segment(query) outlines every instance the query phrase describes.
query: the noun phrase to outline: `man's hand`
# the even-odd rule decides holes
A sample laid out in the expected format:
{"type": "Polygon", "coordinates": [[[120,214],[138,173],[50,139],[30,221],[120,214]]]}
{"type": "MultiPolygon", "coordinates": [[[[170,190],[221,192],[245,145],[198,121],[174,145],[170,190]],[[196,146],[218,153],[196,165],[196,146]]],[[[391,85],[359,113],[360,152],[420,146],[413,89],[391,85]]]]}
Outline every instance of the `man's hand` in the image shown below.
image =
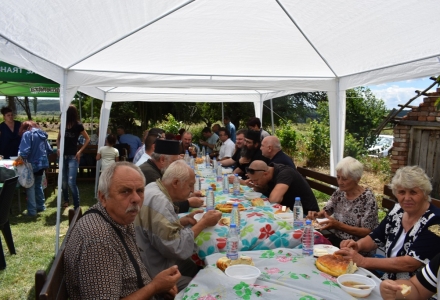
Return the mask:
{"type": "Polygon", "coordinates": [[[250,163],[250,159],[248,158],[241,157],[239,160],[239,162],[241,165],[250,163]]]}
{"type": "Polygon", "coordinates": [[[357,250],[352,249],[354,248],[343,247],[341,241],[341,249],[335,252],[334,254],[343,256],[344,258],[352,260],[353,262],[357,264],[358,267],[362,267],[363,266],[363,262],[365,258],[357,252],[357,250]]]}
{"type": "Polygon", "coordinates": [[[173,266],[157,274],[151,282],[152,283],[149,284],[154,285],[155,290],[155,294],[158,294],[168,292],[173,289],[179,279],[180,279],[181,275],[176,264],[173,266]]]}
{"type": "Polygon", "coordinates": [[[197,224],[197,222],[194,218],[194,215],[199,213],[203,213],[205,211],[203,210],[196,210],[183,217],[179,220],[181,225],[184,226],[193,225],[197,224]]]}
{"type": "Polygon", "coordinates": [[[189,199],[188,197],[189,206],[195,208],[197,208],[203,205],[204,204],[204,200],[198,197],[190,197],[189,199]]]}
{"type": "Polygon", "coordinates": [[[222,216],[222,213],[216,210],[212,210],[207,212],[206,212],[200,221],[201,222],[203,222],[203,224],[209,227],[211,226],[215,226],[218,223],[222,216]]]}
{"type": "Polygon", "coordinates": [[[176,285],[167,292],[163,294],[162,295],[165,300],[170,300],[174,299],[178,292],[178,289],[176,285]]]}
{"type": "Polygon", "coordinates": [[[189,195],[192,197],[203,197],[202,191],[195,191],[189,195]]]}

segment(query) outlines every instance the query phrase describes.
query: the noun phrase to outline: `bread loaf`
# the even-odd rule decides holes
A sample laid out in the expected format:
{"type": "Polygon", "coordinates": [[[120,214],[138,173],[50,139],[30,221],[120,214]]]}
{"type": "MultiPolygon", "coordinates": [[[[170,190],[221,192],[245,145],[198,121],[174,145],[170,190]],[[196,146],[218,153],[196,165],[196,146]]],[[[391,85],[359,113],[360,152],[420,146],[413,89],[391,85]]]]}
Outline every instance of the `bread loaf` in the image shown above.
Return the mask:
{"type": "Polygon", "coordinates": [[[357,269],[356,263],[355,265],[352,260],[345,259],[345,258],[339,255],[323,255],[318,258],[315,263],[316,267],[321,271],[330,275],[337,277],[344,274],[350,274],[355,272],[357,269]]]}
{"type": "Polygon", "coordinates": [[[262,198],[254,198],[256,199],[252,199],[251,202],[252,206],[265,206],[264,201],[262,198]]]}

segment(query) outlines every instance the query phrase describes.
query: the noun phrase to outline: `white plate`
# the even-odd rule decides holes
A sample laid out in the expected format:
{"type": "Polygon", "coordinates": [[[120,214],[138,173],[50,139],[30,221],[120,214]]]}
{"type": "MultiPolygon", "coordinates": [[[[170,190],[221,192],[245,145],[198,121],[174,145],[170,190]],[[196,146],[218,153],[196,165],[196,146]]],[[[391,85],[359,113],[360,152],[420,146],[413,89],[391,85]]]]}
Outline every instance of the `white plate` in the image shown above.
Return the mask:
{"type": "Polygon", "coordinates": [[[332,254],[337,251],[339,250],[339,248],[331,245],[321,244],[317,244],[319,245],[314,245],[314,256],[317,257],[324,256],[322,255],[332,254]]]}
{"type": "Polygon", "coordinates": [[[285,212],[287,213],[282,213],[274,214],[275,219],[287,221],[293,221],[293,213],[291,212],[285,212]]]}
{"type": "Polygon", "coordinates": [[[204,216],[205,212],[196,214],[193,216],[194,218],[197,222],[201,220],[200,219],[204,216]]]}

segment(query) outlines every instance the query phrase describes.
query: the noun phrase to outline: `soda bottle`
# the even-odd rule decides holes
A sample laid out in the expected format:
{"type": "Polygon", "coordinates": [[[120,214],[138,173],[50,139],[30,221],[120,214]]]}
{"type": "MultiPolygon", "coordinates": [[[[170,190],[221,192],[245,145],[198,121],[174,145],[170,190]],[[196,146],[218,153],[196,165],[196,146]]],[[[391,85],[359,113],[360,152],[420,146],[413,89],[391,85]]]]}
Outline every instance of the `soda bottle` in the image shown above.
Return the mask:
{"type": "Polygon", "coordinates": [[[294,230],[300,229],[303,228],[304,224],[303,214],[303,210],[301,202],[300,197],[296,197],[295,200],[295,202],[293,208],[293,226],[294,230]]]}
{"type": "Polygon", "coordinates": [[[233,187],[233,195],[236,196],[240,195],[240,182],[238,176],[238,174],[234,174],[233,187]]]}
{"type": "Polygon", "coordinates": [[[236,224],[232,223],[231,222],[227,239],[227,252],[226,256],[230,259],[232,260],[236,260],[239,258],[238,257],[239,237],[236,231],[236,224]]]}
{"type": "Polygon", "coordinates": [[[313,255],[314,239],[314,228],[313,228],[311,220],[307,220],[304,229],[302,237],[302,251],[303,255],[307,255],[308,256],[313,255]]]}
{"type": "Polygon", "coordinates": [[[206,212],[211,211],[209,210],[214,210],[214,205],[215,201],[214,194],[212,187],[209,187],[207,192],[206,195],[206,212]]]}
{"type": "Polygon", "coordinates": [[[240,213],[237,202],[235,202],[234,204],[233,202],[233,207],[231,213],[231,223],[234,223],[236,226],[236,230],[238,235],[240,235],[240,223],[241,225],[240,213]]]}

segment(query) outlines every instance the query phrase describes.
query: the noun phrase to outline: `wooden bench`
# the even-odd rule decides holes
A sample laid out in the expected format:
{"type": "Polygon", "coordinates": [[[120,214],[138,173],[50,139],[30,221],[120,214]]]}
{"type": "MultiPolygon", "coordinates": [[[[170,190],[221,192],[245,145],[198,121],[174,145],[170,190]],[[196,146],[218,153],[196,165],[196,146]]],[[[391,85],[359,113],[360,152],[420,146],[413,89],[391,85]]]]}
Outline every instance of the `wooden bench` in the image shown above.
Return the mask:
{"type": "MultiPolygon", "coordinates": [[[[68,299],[68,295],[66,286],[65,282],[64,265],[64,253],[66,242],[65,238],[55,258],[47,276],[45,270],[38,270],[35,275],[35,296],[37,300],[60,299],[68,299]]],[[[81,218],[82,214],[81,207],[76,210],[72,209],[69,210],[69,227],[65,237],[67,237],[71,231],[74,227],[77,221],[81,218]]]]}
{"type": "MultiPolygon", "coordinates": [[[[390,210],[392,209],[397,202],[396,198],[393,194],[391,189],[390,189],[388,185],[384,185],[382,203],[382,207],[387,209],[390,210]]],[[[440,201],[439,199],[431,198],[431,203],[435,206],[439,208],[440,208],[440,201]]]]}
{"type": "Polygon", "coordinates": [[[311,188],[331,196],[337,189],[338,184],[336,177],[317,172],[306,168],[301,167],[297,167],[297,171],[306,179],[311,188]]]}

